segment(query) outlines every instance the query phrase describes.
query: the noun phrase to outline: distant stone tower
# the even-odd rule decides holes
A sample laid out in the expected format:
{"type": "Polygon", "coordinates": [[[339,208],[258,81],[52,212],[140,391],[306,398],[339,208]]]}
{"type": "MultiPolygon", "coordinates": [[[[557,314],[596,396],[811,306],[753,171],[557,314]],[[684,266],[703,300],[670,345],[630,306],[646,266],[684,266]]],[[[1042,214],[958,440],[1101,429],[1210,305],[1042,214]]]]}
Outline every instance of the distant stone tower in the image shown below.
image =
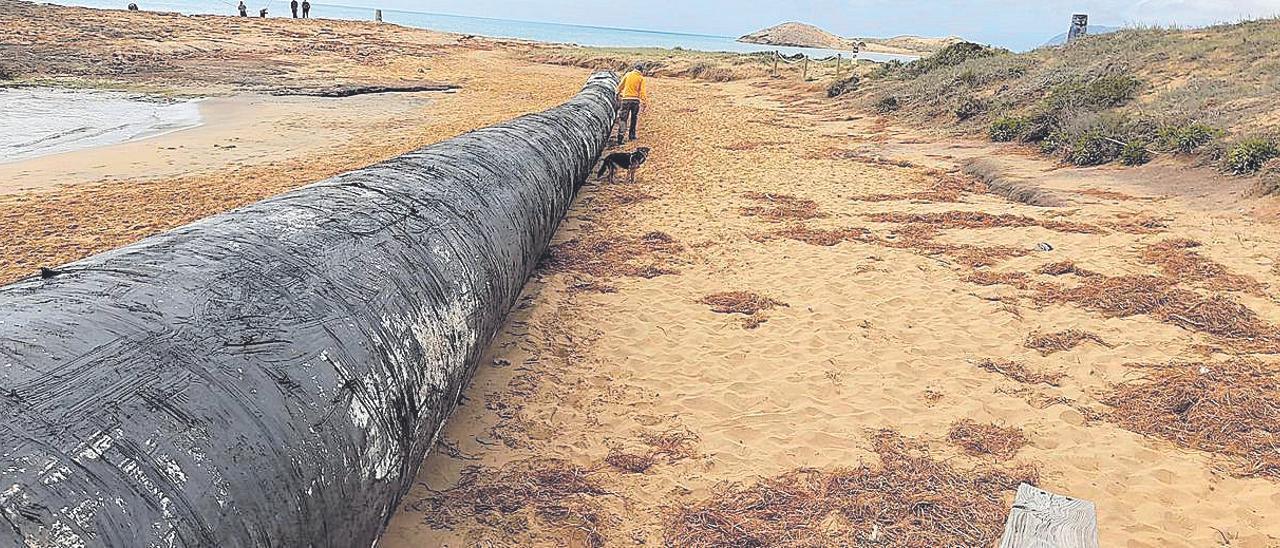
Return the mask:
{"type": "Polygon", "coordinates": [[[1067,41],[1070,42],[1076,39],[1088,35],[1088,14],[1074,14],[1072,18],[1072,23],[1068,35],[1067,41]]]}

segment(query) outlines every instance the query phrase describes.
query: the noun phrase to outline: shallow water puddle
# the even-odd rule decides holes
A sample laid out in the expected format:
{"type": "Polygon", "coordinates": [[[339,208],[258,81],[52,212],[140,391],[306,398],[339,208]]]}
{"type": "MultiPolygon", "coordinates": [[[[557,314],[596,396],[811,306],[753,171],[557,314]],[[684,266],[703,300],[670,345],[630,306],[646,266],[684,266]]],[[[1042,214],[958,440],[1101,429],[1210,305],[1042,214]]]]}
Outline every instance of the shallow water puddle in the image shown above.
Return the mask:
{"type": "Polygon", "coordinates": [[[14,162],[46,155],[102,146],[150,137],[199,125],[201,121],[198,103],[191,101],[173,101],[151,98],[129,93],[41,88],[0,90],[0,157],[0,163],[14,162]]]}

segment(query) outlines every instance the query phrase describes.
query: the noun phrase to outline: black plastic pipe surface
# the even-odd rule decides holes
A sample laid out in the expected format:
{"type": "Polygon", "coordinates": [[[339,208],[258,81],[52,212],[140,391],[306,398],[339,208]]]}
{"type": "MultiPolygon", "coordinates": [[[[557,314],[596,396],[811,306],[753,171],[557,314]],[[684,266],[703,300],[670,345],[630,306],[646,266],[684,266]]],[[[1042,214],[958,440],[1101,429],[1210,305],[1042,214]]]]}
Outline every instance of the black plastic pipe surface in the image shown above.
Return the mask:
{"type": "Polygon", "coordinates": [[[474,132],[67,265],[53,273],[0,288],[0,546],[298,546],[368,547],[375,543],[457,402],[483,351],[499,329],[604,144],[614,117],[616,75],[598,73],[578,96],[556,108],[474,132]]]}

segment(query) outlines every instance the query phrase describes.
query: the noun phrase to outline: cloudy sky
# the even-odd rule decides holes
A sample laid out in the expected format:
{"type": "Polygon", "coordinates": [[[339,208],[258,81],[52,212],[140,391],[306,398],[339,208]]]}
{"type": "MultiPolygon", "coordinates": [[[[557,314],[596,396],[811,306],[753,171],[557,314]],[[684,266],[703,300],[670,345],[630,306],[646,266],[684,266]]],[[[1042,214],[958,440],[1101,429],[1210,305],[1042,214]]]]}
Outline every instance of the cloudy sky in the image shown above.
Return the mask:
{"type": "Polygon", "coordinates": [[[1080,0],[1076,1],[1008,0],[642,0],[619,2],[591,0],[348,0],[328,0],[335,4],[362,5],[427,12],[736,36],[791,19],[816,24],[838,34],[854,36],[890,36],[904,33],[934,36],[957,35],[973,40],[1022,50],[1035,47],[1067,29],[1072,12],[1090,13],[1091,23],[1110,26],[1149,24],[1193,26],[1280,14],[1280,0],[1080,0]]]}

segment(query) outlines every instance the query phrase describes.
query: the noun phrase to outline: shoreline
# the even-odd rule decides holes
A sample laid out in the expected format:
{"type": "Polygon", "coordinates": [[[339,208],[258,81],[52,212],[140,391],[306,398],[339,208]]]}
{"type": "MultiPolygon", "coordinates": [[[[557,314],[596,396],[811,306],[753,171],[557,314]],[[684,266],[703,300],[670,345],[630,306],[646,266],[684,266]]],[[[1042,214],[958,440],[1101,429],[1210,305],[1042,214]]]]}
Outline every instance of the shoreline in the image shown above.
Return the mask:
{"type": "MultiPolygon", "coordinates": [[[[95,142],[79,140],[63,145],[44,145],[41,149],[53,147],[52,151],[29,148],[0,163],[0,169],[9,164],[17,164],[52,156],[58,156],[158,138],[170,134],[198,128],[206,124],[201,97],[164,104],[155,111],[133,114],[130,118],[93,121],[94,126],[82,126],[63,130],[59,133],[46,135],[29,135],[28,148],[36,144],[87,133],[84,138],[95,142]],[[179,105],[194,105],[194,112],[179,112],[163,113],[160,109],[179,105]],[[149,120],[145,127],[139,126],[149,120]]],[[[26,112],[12,106],[7,115],[14,117],[29,116],[36,120],[43,114],[35,109],[64,111],[69,107],[82,108],[84,103],[96,101],[103,103],[92,109],[100,112],[155,103],[159,96],[78,88],[39,87],[38,86],[0,89],[0,96],[8,90],[20,90],[29,94],[28,101],[40,99],[39,94],[44,93],[42,104],[27,107],[26,112]],[[54,98],[58,94],[67,96],[54,98]]],[[[0,192],[12,190],[10,182],[0,187],[0,192]]]]}
{"type": "MultiPolygon", "coordinates": [[[[741,54],[766,53],[778,50],[787,56],[800,53],[815,57],[829,57],[839,53],[849,55],[849,51],[810,47],[757,44],[742,41],[730,36],[696,33],[653,30],[481,17],[403,10],[383,9],[384,24],[395,24],[410,28],[463,36],[476,36],[493,40],[512,40],[543,45],[598,48],[654,48],[666,50],[682,49],[713,54],[718,53],[741,54]],[[501,23],[508,27],[523,25],[551,29],[574,29],[598,31],[616,35],[615,42],[552,38],[554,31],[524,31],[525,35],[532,32],[540,36],[493,34],[475,28],[481,25],[443,27],[420,24],[420,20],[430,21],[437,18],[467,21],[483,21],[501,23]],[[680,37],[699,40],[692,43],[679,43],[675,40],[662,40],[650,43],[639,43],[622,37],[630,35],[669,37],[680,37]],[[393,14],[404,15],[400,20],[388,16],[393,14]],[[721,44],[713,47],[707,39],[721,44]]],[[[905,51],[891,51],[882,48],[859,52],[859,58],[874,62],[909,61],[920,57],[920,53],[905,51]]],[[[351,18],[318,18],[314,20],[370,22],[374,8],[361,8],[349,6],[316,4],[317,6],[337,8],[350,12],[351,18]],[[354,18],[357,11],[368,12],[369,18],[354,18]]],[[[167,11],[153,11],[149,13],[201,17],[205,16],[239,18],[233,15],[209,12],[167,11]]],[[[89,6],[77,4],[55,4],[63,7],[91,9],[115,12],[126,11],[113,7],[89,6]]],[[[286,15],[268,16],[268,20],[291,20],[286,15]]]]}

